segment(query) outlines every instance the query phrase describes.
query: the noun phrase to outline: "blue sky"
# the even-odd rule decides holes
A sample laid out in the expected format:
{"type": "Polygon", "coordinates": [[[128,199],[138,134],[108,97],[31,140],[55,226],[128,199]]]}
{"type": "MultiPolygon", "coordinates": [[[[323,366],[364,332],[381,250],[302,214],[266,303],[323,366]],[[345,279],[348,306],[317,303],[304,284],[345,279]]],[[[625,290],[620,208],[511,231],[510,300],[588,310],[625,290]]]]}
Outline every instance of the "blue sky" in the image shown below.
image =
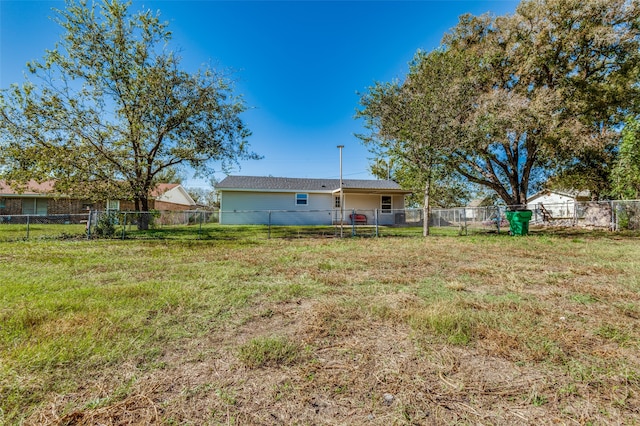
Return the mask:
{"type": "MultiPolygon", "coordinates": [[[[438,46],[445,32],[457,23],[459,15],[465,13],[480,14],[486,12],[497,14],[513,13],[518,2],[505,0],[477,1],[218,1],[134,0],[131,10],[146,9],[159,10],[173,33],[171,48],[180,51],[185,69],[194,71],[204,65],[233,70],[237,94],[242,94],[250,109],[242,116],[253,134],[249,140],[253,151],[265,157],[258,161],[242,162],[231,174],[320,178],[337,178],[339,174],[339,152],[336,146],[343,145],[343,174],[345,178],[360,179],[372,178],[368,171],[370,154],[354,135],[362,131],[362,121],[353,119],[361,93],[375,82],[401,79],[407,70],[407,64],[418,49],[429,51],[438,46]]],[[[60,28],[50,18],[55,15],[51,8],[64,8],[64,1],[0,0],[0,88],[7,88],[11,83],[22,82],[26,61],[42,58],[46,49],[53,48],[61,33],[60,28]]],[[[192,178],[187,172],[185,186],[204,186],[204,180],[192,178]]],[[[216,177],[220,180],[225,175],[217,172],[216,177]]]]}

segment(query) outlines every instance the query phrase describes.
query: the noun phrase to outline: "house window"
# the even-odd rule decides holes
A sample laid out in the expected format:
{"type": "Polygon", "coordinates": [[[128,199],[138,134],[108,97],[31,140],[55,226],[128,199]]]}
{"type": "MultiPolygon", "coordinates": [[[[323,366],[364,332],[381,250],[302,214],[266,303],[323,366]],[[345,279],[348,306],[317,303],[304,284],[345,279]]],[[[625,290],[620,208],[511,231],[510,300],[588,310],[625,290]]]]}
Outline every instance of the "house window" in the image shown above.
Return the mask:
{"type": "Polygon", "coordinates": [[[340,208],[341,206],[341,198],[340,196],[336,196],[334,199],[334,208],[340,208]]]}
{"type": "Polygon", "coordinates": [[[43,198],[23,198],[22,201],[22,215],[39,215],[46,216],[47,214],[48,200],[43,198]]]}
{"type": "Polygon", "coordinates": [[[296,205],[307,205],[308,203],[308,194],[306,193],[298,193],[295,195],[296,205]]]}
{"type": "Polygon", "coordinates": [[[296,206],[306,206],[308,203],[309,205],[309,194],[296,194],[296,206]]]}
{"type": "Polygon", "coordinates": [[[0,208],[5,208],[6,206],[5,200],[4,198],[0,198],[0,208]]]}
{"type": "Polygon", "coordinates": [[[392,205],[392,197],[390,196],[381,196],[381,212],[384,213],[391,213],[392,205]]]}
{"type": "Polygon", "coordinates": [[[108,210],[120,211],[120,201],[118,200],[108,200],[106,205],[107,209],[108,210]]]}

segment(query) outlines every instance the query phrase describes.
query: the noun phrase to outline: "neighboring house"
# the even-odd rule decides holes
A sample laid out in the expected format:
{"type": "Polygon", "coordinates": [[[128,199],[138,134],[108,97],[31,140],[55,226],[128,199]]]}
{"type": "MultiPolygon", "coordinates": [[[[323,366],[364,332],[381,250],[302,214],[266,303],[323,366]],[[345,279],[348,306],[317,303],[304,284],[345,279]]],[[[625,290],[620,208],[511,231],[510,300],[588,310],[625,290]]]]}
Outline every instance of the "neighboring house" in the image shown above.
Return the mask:
{"type": "Polygon", "coordinates": [[[90,202],[63,196],[54,197],[48,194],[54,193],[54,181],[47,181],[40,183],[33,181],[29,181],[24,187],[16,188],[9,186],[7,182],[0,180],[0,215],[36,215],[40,216],[81,213],[86,210],[85,206],[90,205],[90,202]]]}
{"type": "Polygon", "coordinates": [[[182,185],[178,184],[172,184],[162,183],[157,185],[151,194],[154,206],[153,209],[162,211],[167,210],[195,210],[198,206],[182,185]]]}
{"type": "Polygon", "coordinates": [[[215,186],[220,195],[220,224],[263,224],[267,223],[285,225],[319,225],[340,223],[341,219],[343,223],[371,224],[375,223],[375,215],[378,214],[378,223],[384,225],[398,224],[404,222],[404,197],[411,192],[404,190],[396,183],[388,180],[364,180],[342,179],[342,205],[340,179],[317,179],[274,177],[228,176],[215,186]],[[354,211],[358,214],[352,218],[354,211]]]}
{"type": "Polygon", "coordinates": [[[591,196],[589,191],[581,191],[583,192],[571,191],[543,190],[528,198],[527,208],[534,212],[533,221],[548,221],[552,219],[562,219],[573,218],[576,213],[576,202],[587,202],[591,200],[591,196]]]}
{"type": "Polygon", "coordinates": [[[486,220],[488,215],[487,213],[489,210],[489,214],[493,213],[493,209],[487,209],[487,207],[491,207],[495,206],[495,196],[484,196],[470,201],[465,208],[465,216],[467,220],[474,221],[481,221],[486,220]]]}
{"type": "MultiPolygon", "coordinates": [[[[89,210],[134,210],[134,202],[126,200],[108,200],[101,202],[95,202],[75,198],[67,195],[55,194],[54,187],[55,181],[47,181],[40,183],[31,180],[22,188],[13,188],[4,181],[0,181],[0,215],[37,215],[41,216],[85,213],[89,210]]],[[[196,204],[180,184],[159,184],[151,194],[150,208],[156,210],[187,210],[196,208],[196,204]]]]}

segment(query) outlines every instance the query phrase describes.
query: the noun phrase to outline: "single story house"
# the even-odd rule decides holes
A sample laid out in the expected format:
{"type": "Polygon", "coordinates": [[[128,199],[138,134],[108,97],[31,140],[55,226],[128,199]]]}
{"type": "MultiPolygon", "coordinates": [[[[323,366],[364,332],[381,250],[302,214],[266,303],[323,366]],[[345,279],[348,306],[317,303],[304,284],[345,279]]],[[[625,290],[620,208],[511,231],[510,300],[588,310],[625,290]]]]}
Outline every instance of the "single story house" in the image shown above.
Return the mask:
{"type": "Polygon", "coordinates": [[[543,190],[529,197],[527,204],[527,208],[533,211],[532,221],[537,222],[544,221],[548,221],[552,219],[565,219],[574,217],[577,203],[592,201],[590,191],[570,191],[548,190],[543,190]]]}
{"type": "Polygon", "coordinates": [[[153,208],[154,210],[165,211],[190,210],[194,210],[198,207],[196,203],[181,184],[173,183],[160,183],[153,189],[151,193],[153,208]]]}
{"type": "Polygon", "coordinates": [[[329,225],[338,223],[374,224],[377,216],[378,224],[385,225],[401,224],[404,220],[405,196],[411,192],[404,190],[395,182],[388,180],[365,180],[343,179],[340,186],[340,179],[322,179],[248,176],[228,176],[216,185],[220,198],[220,224],[266,224],[289,225],[329,225]]]}
{"type": "MultiPolygon", "coordinates": [[[[55,193],[55,181],[51,180],[42,182],[30,181],[22,188],[13,188],[6,182],[0,180],[0,215],[37,215],[41,216],[54,215],[77,214],[85,213],[89,210],[118,210],[129,211],[134,210],[134,202],[127,200],[107,200],[100,202],[95,202],[55,193]]],[[[188,210],[196,208],[196,203],[180,184],[163,184],[158,185],[151,193],[150,208],[156,210],[188,210]]]]}

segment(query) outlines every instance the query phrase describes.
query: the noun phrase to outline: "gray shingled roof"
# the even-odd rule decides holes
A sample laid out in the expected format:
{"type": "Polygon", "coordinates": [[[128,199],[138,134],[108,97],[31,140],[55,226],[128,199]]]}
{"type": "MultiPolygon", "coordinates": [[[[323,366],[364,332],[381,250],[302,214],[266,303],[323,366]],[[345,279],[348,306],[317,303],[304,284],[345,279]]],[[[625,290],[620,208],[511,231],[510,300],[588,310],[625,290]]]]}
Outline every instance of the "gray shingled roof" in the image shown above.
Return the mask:
{"type": "MultiPolygon", "coordinates": [[[[247,176],[228,176],[216,185],[216,189],[221,190],[259,190],[272,191],[276,190],[293,191],[332,191],[340,189],[339,179],[321,179],[299,178],[271,177],[247,176]]],[[[343,189],[384,190],[390,190],[397,191],[402,189],[396,182],[385,180],[365,180],[343,179],[343,189]]]]}

